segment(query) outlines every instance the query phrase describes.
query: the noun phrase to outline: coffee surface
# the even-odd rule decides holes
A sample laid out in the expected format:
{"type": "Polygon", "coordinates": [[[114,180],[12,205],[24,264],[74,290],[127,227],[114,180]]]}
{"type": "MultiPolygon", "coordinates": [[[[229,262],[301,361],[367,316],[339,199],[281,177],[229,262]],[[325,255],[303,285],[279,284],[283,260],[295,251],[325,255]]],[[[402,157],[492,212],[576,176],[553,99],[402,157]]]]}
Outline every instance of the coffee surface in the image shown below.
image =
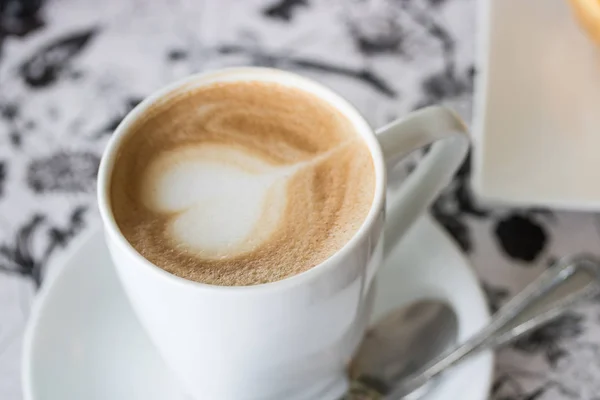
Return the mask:
{"type": "Polygon", "coordinates": [[[327,259],[347,243],[361,226],[371,206],[374,194],[375,174],[370,152],[349,121],[331,105],[308,92],[274,83],[245,81],[218,83],[198,88],[182,90],[163,99],[152,107],[130,127],[118,153],[111,180],[111,204],[116,221],[124,236],[141,255],[164,270],[183,278],[209,284],[232,286],[273,282],[305,271],[327,259]]]}

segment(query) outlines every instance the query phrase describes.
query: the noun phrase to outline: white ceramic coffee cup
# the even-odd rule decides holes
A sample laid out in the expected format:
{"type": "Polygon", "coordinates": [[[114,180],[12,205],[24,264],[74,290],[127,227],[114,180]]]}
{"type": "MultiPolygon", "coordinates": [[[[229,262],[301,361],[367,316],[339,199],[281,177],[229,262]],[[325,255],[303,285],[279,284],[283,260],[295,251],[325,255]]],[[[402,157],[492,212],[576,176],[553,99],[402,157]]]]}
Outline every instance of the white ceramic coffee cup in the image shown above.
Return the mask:
{"type": "Polygon", "coordinates": [[[468,148],[468,138],[464,124],[446,108],[433,107],[417,111],[374,132],[354,107],[338,95],[318,83],[288,72],[262,68],[236,68],[192,76],[162,89],[139,104],[118,126],[107,147],[100,166],[98,182],[98,200],[108,246],[119,276],[137,314],[150,337],[187,392],[196,400],[326,400],[339,398],[347,388],[346,366],[364,332],[371,306],[373,277],[384,256],[450,180],[464,158],[468,148]],[[372,154],[376,177],[376,190],[372,206],[362,227],[346,245],[326,261],[303,273],[272,283],[243,287],[214,286],[186,280],[166,272],[143,258],[127,241],[119,230],[111,211],[109,191],[112,171],[122,141],[132,123],[142,116],[149,107],[171,93],[217,82],[242,80],[277,82],[310,92],[331,104],[350,120],[372,154]],[[407,153],[437,141],[401,187],[386,195],[387,181],[386,171],[407,153]]]}

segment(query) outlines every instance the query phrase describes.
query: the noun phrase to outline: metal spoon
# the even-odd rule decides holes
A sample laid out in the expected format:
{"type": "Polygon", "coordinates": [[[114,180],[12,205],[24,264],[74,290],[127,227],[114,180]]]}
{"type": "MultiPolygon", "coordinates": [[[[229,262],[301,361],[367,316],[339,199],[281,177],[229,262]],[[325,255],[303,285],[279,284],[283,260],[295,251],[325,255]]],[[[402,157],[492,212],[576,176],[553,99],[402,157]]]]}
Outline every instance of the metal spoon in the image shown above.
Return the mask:
{"type": "Polygon", "coordinates": [[[366,335],[351,365],[350,374],[353,379],[350,390],[343,400],[415,400],[420,398],[430,389],[432,380],[451,367],[468,357],[483,350],[492,349],[508,343],[557,317],[579,300],[600,294],[600,262],[592,256],[576,256],[562,259],[543,273],[495,314],[489,324],[463,343],[455,346],[458,324],[453,310],[441,301],[422,301],[393,311],[374,326],[366,335]],[[443,352],[451,345],[455,345],[450,351],[443,352]]]}

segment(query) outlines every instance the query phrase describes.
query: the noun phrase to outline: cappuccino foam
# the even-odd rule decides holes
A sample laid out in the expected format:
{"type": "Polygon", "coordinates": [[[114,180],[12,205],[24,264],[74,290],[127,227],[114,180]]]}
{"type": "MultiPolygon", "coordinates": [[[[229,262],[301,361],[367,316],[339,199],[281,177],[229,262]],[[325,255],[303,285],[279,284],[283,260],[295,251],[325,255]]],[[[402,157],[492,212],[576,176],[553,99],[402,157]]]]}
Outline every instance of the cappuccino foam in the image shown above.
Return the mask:
{"type": "Polygon", "coordinates": [[[369,149],[348,120],[328,103],[305,91],[273,83],[245,81],[219,83],[197,88],[180,90],[156,103],[130,127],[117,155],[111,180],[111,205],[117,223],[124,236],[141,255],[164,270],[183,278],[215,285],[251,285],[276,281],[305,271],[327,259],[347,243],[361,226],[371,206],[374,194],[375,174],[369,149]]]}

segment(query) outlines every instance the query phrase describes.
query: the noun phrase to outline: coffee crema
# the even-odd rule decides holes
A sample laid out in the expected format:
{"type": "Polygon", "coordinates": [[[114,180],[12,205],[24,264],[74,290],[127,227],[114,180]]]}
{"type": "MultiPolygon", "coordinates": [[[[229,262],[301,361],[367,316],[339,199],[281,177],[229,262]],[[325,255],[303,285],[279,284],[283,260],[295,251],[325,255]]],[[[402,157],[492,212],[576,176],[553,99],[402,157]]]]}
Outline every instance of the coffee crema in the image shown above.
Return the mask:
{"type": "Polygon", "coordinates": [[[256,81],[235,81],[179,90],[156,103],[130,128],[117,154],[110,185],[111,206],[117,223],[124,236],[143,257],[166,271],[183,278],[209,284],[231,286],[260,284],[280,280],[305,271],[326,260],[349,241],[365,220],[374,198],[375,172],[369,149],[350,122],[330,104],[305,91],[279,84],[256,81]]]}

